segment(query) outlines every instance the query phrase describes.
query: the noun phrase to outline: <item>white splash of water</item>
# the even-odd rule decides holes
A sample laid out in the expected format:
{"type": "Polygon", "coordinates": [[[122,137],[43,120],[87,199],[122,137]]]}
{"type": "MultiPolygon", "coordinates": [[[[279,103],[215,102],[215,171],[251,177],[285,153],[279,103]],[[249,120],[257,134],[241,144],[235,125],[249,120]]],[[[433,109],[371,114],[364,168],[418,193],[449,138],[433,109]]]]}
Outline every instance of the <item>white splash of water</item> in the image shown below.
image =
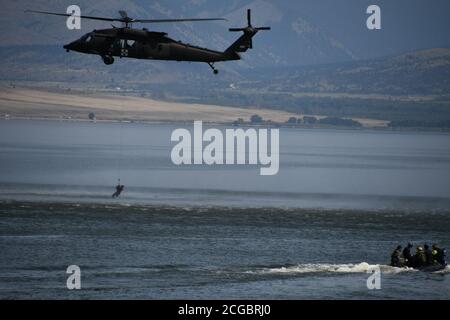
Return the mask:
{"type": "Polygon", "coordinates": [[[301,264],[296,266],[275,268],[270,268],[262,269],[258,271],[252,271],[248,273],[271,274],[294,274],[317,273],[366,273],[370,270],[372,270],[379,267],[382,273],[389,273],[394,274],[404,272],[412,272],[419,271],[411,268],[399,268],[386,265],[372,265],[365,262],[357,264],[301,264]]]}

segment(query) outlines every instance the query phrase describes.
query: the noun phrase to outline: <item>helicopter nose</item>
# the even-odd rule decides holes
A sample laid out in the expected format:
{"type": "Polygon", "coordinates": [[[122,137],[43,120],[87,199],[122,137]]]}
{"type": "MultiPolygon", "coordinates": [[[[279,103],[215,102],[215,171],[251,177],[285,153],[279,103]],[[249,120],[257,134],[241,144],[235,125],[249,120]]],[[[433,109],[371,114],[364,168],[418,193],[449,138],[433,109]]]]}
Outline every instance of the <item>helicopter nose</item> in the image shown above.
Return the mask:
{"type": "Polygon", "coordinates": [[[70,51],[71,47],[71,45],[69,44],[67,44],[62,47],[68,52],[70,51]]]}
{"type": "Polygon", "coordinates": [[[62,47],[68,52],[71,50],[74,50],[75,52],[76,48],[76,43],[74,42],[67,44],[62,47]]]}

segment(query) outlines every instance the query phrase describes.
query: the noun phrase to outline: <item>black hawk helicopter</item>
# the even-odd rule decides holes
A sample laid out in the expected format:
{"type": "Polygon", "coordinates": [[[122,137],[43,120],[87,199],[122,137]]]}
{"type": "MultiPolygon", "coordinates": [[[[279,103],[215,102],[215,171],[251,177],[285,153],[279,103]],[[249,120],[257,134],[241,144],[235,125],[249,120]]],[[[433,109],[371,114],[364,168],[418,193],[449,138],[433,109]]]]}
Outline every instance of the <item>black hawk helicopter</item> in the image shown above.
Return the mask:
{"type": "Polygon", "coordinates": [[[253,27],[251,21],[251,10],[248,8],[247,15],[248,26],[244,28],[230,28],[229,32],[243,32],[242,36],[223,52],[203,48],[176,41],[168,37],[167,33],[150,31],[146,28],[140,29],[131,28],[133,23],[155,23],[188,22],[227,20],[222,18],[192,19],[136,19],[129,17],[125,11],[119,11],[121,18],[108,18],[82,15],[76,16],[68,14],[30,10],[25,11],[27,12],[70,17],[77,17],[85,19],[116,22],[120,22],[124,25],[119,28],[114,26],[109,29],[95,30],[64,46],[67,52],[74,51],[89,54],[100,55],[106,65],[114,64],[114,57],[126,58],[199,62],[207,63],[216,75],[218,71],[214,66],[215,62],[241,60],[241,53],[253,48],[252,38],[261,30],[270,30],[270,27],[253,27]]]}

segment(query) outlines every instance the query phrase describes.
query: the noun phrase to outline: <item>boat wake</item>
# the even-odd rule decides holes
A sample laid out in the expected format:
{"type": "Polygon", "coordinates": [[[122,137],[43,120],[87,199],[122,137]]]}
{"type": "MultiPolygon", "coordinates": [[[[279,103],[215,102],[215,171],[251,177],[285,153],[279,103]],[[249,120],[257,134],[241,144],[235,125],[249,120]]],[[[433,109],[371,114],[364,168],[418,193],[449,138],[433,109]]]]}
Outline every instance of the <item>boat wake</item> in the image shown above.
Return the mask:
{"type": "MultiPolygon", "coordinates": [[[[246,273],[259,274],[302,274],[325,273],[340,273],[344,274],[355,273],[366,273],[371,272],[377,268],[380,268],[381,273],[388,274],[395,274],[407,272],[418,272],[419,270],[411,268],[399,268],[386,265],[370,264],[364,262],[357,264],[300,264],[296,266],[273,268],[265,268],[255,271],[249,271],[246,273]]],[[[444,274],[450,273],[450,266],[448,266],[444,269],[432,273],[444,274]]]]}

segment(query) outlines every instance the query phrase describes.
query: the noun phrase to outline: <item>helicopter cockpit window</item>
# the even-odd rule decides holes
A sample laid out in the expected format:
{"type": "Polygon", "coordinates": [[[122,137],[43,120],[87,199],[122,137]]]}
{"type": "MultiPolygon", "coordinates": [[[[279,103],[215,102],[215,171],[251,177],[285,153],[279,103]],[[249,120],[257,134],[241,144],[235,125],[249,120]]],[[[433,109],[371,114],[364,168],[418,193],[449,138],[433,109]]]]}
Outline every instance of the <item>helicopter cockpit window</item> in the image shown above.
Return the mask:
{"type": "Polygon", "coordinates": [[[85,42],[90,42],[92,40],[92,36],[89,34],[87,34],[80,38],[80,41],[85,42]]]}

